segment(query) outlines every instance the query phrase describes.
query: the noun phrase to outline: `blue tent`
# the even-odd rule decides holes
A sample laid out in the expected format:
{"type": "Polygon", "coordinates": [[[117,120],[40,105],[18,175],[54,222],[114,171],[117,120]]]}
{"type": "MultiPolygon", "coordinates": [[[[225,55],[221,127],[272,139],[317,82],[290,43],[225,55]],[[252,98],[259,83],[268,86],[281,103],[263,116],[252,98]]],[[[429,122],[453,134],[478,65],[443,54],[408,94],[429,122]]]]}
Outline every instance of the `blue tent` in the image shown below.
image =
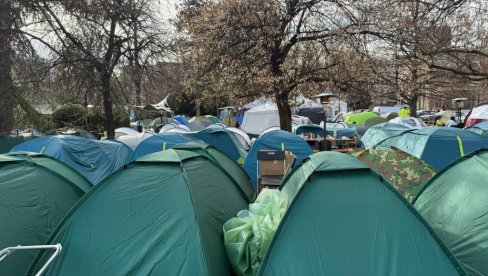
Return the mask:
{"type": "Polygon", "coordinates": [[[243,167],[246,172],[249,176],[253,185],[257,188],[257,155],[258,151],[263,150],[284,150],[292,152],[296,157],[295,165],[299,164],[313,152],[310,147],[304,139],[294,134],[280,130],[276,130],[262,134],[255,142],[245,160],[243,167]]]}
{"type": "Polygon", "coordinates": [[[194,141],[193,138],[183,134],[177,133],[171,133],[167,132],[162,134],[154,135],[142,141],[138,146],[134,152],[135,159],[141,158],[139,157],[152,153],[160,151],[169,149],[173,147],[178,144],[194,141]]]}
{"type": "Polygon", "coordinates": [[[174,116],[173,119],[177,121],[181,124],[186,126],[186,125],[190,124],[189,123],[184,116],[178,115],[176,116],[174,116]]]}
{"type": "Polygon", "coordinates": [[[21,151],[42,153],[56,159],[64,163],[84,176],[93,184],[96,184],[109,174],[115,171],[124,165],[134,160],[134,156],[132,150],[124,144],[116,142],[92,140],[76,136],[66,135],[58,135],[54,136],[47,136],[34,139],[18,145],[12,148],[10,152],[21,151]]]}
{"type": "Polygon", "coordinates": [[[310,124],[306,124],[302,125],[298,125],[295,129],[294,132],[296,135],[300,135],[302,134],[307,135],[311,132],[314,136],[318,136],[319,135],[323,137],[324,136],[323,132],[323,127],[322,127],[318,125],[310,124]]]}
{"type": "Polygon", "coordinates": [[[488,121],[484,121],[467,128],[465,129],[467,130],[483,136],[488,136],[488,121]]]}
{"type": "Polygon", "coordinates": [[[376,125],[369,128],[367,130],[361,138],[361,143],[364,147],[369,148],[374,146],[378,144],[382,141],[388,138],[395,136],[401,135],[405,132],[412,130],[404,126],[399,124],[389,123],[383,123],[376,125]]]}
{"type": "Polygon", "coordinates": [[[482,148],[488,147],[488,140],[487,138],[466,130],[455,128],[437,127],[429,128],[405,130],[392,130],[385,129],[388,135],[380,131],[373,136],[370,132],[371,128],[368,130],[363,139],[367,136],[368,140],[363,140],[365,147],[369,148],[377,145],[386,146],[393,146],[412,155],[423,160],[432,166],[438,171],[442,169],[455,160],[465,155],[482,148]],[[372,143],[373,140],[380,140],[372,143]]]}
{"type": "Polygon", "coordinates": [[[196,140],[199,140],[213,146],[221,151],[225,154],[231,159],[235,161],[239,164],[242,164],[246,156],[246,152],[237,138],[233,132],[228,131],[224,129],[219,129],[207,128],[197,132],[187,133],[184,134],[196,140]]]}

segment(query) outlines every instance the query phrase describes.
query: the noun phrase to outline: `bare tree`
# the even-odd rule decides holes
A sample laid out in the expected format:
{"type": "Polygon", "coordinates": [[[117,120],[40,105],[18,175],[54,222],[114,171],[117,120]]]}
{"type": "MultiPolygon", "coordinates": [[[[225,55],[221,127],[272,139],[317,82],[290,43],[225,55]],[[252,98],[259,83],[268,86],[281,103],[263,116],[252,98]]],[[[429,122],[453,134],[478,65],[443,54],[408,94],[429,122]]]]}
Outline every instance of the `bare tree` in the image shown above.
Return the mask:
{"type": "Polygon", "coordinates": [[[312,0],[306,1],[290,0],[286,1],[272,0],[226,0],[217,2],[205,1],[191,5],[181,13],[181,27],[187,32],[189,51],[186,57],[191,71],[187,72],[195,82],[204,81],[222,89],[211,89],[220,93],[228,90],[229,96],[244,95],[272,95],[277,102],[281,129],[291,130],[291,109],[289,103],[289,98],[298,86],[309,83],[319,83],[331,81],[330,69],[337,65],[330,54],[331,50],[342,45],[345,39],[352,36],[365,36],[373,33],[368,29],[367,17],[362,16],[361,4],[356,1],[326,1],[312,0]],[[258,91],[249,90],[257,87],[261,89],[258,91]]]}

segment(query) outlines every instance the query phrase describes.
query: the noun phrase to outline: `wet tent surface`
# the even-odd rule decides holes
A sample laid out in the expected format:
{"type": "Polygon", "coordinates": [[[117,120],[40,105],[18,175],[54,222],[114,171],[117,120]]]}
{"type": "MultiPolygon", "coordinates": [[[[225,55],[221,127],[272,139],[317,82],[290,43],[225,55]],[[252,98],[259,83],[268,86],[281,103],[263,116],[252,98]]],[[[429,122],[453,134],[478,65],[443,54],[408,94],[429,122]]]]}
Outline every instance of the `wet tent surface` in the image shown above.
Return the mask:
{"type": "Polygon", "coordinates": [[[229,275],[230,269],[222,239],[222,225],[239,211],[246,208],[249,201],[223,170],[201,155],[184,150],[180,151],[169,150],[150,155],[120,171],[110,176],[94,188],[74,209],[51,239],[50,243],[61,242],[65,248],[44,275],[229,275]],[[140,181],[143,174],[145,181],[140,181]]]}
{"type": "Polygon", "coordinates": [[[469,275],[488,275],[488,151],[482,150],[457,161],[436,175],[427,185],[414,204],[415,207],[437,233],[442,240],[467,271],[469,275]]]}
{"type": "MultiPolygon", "coordinates": [[[[30,157],[23,155],[14,156],[0,155],[0,249],[20,245],[38,245],[44,243],[64,216],[91,187],[90,183],[76,172],[61,163],[46,156],[37,155],[30,157]]],[[[36,255],[36,251],[20,251],[14,253],[0,263],[0,275],[24,275],[24,274],[36,255]]]]}
{"type": "Polygon", "coordinates": [[[133,153],[131,149],[124,144],[116,142],[106,141],[97,141],[74,136],[64,135],[58,135],[56,136],[48,136],[37,138],[16,146],[10,151],[24,151],[40,153],[50,156],[64,163],[80,173],[89,180],[92,184],[96,184],[108,175],[133,160],[133,153]]]}
{"type": "Polygon", "coordinates": [[[447,250],[440,245],[416,212],[399,194],[385,183],[382,183],[376,174],[356,160],[348,159],[355,157],[327,153],[312,158],[303,165],[316,161],[305,168],[306,172],[294,171],[302,175],[310,175],[306,178],[299,178],[290,177],[284,187],[290,186],[288,195],[294,199],[278,229],[263,261],[259,275],[459,275],[455,262],[447,250]],[[327,158],[341,159],[336,166],[332,161],[326,162],[327,158]],[[297,189],[292,187],[303,185],[293,197],[297,189]],[[311,174],[306,171],[315,166],[311,174]],[[303,183],[292,182],[298,179],[303,183]]]}

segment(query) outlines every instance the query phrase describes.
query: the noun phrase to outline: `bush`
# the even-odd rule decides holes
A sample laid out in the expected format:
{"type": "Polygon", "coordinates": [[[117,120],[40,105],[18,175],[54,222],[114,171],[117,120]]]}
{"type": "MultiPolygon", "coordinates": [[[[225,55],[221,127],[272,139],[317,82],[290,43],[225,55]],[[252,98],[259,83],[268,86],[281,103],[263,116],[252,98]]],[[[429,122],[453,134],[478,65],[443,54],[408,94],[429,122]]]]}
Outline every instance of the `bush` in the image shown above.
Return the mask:
{"type": "MultiPolygon", "coordinates": [[[[62,107],[54,112],[52,115],[52,119],[54,123],[54,128],[73,128],[77,129],[79,128],[87,130],[91,132],[98,132],[105,129],[105,119],[103,107],[86,108],[80,105],[68,105],[62,107]]],[[[114,106],[113,111],[115,128],[131,125],[128,114],[122,109],[114,106]]]]}

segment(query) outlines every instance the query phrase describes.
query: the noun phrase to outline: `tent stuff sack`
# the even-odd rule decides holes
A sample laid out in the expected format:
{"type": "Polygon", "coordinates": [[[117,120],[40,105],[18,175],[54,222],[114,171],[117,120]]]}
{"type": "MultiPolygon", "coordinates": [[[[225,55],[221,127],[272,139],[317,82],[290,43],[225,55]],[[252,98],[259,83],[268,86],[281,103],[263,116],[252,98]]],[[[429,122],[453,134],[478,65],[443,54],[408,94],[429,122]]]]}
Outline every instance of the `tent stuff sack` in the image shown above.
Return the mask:
{"type": "Polygon", "coordinates": [[[249,210],[240,211],[235,218],[230,219],[223,227],[225,245],[228,257],[234,270],[238,275],[249,276],[257,274],[260,264],[263,259],[267,249],[282,218],[287,209],[288,203],[287,197],[279,190],[263,189],[254,203],[249,205],[249,210]]]}

